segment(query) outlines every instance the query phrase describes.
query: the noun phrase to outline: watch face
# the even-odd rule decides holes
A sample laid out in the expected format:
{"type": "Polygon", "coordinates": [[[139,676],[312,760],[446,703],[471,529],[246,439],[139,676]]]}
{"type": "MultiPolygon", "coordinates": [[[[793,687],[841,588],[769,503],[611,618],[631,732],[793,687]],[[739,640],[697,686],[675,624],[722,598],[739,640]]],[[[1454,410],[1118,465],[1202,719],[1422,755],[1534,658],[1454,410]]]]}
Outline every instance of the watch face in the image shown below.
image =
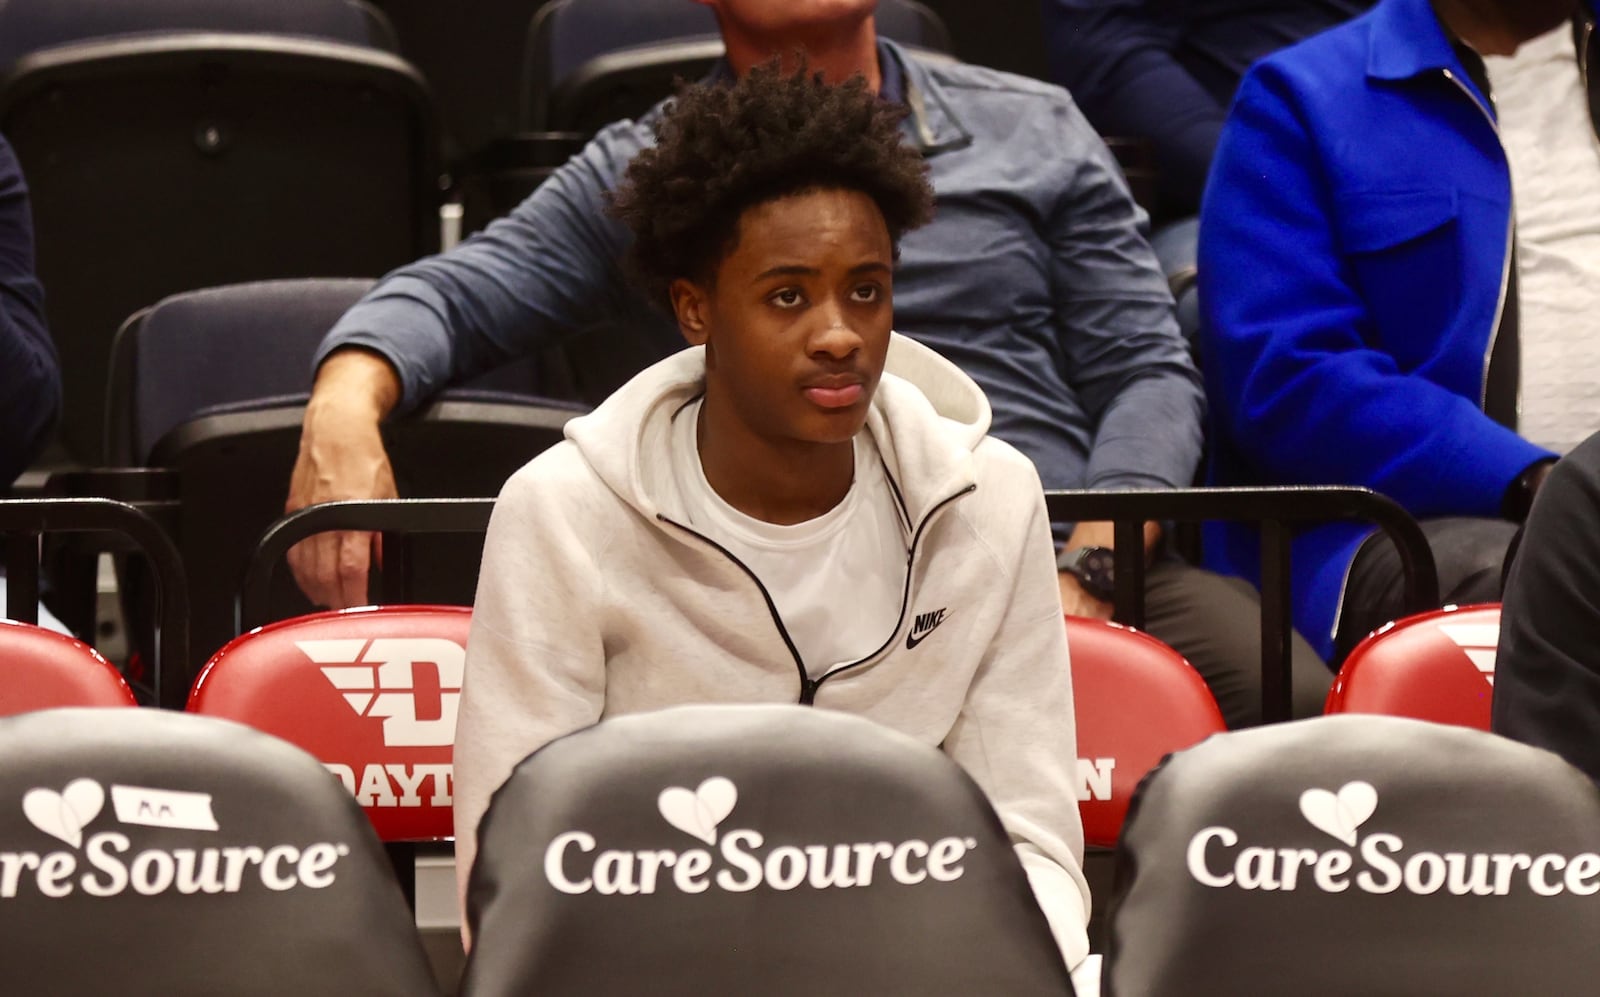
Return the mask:
{"type": "Polygon", "coordinates": [[[1101,600],[1111,600],[1115,588],[1114,577],[1115,554],[1111,549],[1103,547],[1085,547],[1080,552],[1074,573],[1086,591],[1101,600]]]}

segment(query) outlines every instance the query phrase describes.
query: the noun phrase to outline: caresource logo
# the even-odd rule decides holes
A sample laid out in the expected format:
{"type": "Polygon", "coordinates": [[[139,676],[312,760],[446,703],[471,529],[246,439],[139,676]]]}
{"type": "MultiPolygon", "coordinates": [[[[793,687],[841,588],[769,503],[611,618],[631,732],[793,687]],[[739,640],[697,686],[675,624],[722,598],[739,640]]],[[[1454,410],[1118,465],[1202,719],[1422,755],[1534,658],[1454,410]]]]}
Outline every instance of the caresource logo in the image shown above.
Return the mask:
{"type": "Polygon", "coordinates": [[[915,838],[896,843],[878,841],[765,848],[765,836],[751,829],[720,830],[737,803],[738,791],[731,781],[720,776],[707,779],[696,788],[670,787],[658,794],[658,810],[667,824],[709,846],[681,851],[654,849],[634,851],[600,850],[596,838],[584,831],[569,831],[554,837],[544,854],[546,880],[557,890],[566,894],[647,895],[670,888],[686,894],[701,894],[713,888],[738,893],[764,887],[779,891],[866,887],[880,875],[906,886],[929,882],[952,882],[963,876],[962,860],[977,846],[974,838],[944,837],[931,843],[915,838]]]}
{"type": "Polygon", "coordinates": [[[321,672],[358,716],[382,718],[383,740],[389,747],[420,747],[447,746],[453,743],[464,672],[464,648],[455,642],[444,638],[382,638],[370,639],[297,640],[296,646],[321,668],[321,672]]]}
{"type": "Polygon", "coordinates": [[[1582,853],[1570,857],[1556,854],[1440,852],[1408,849],[1400,836],[1382,831],[1361,836],[1360,831],[1378,809],[1378,790],[1364,781],[1351,781],[1335,791],[1311,788],[1300,795],[1299,810],[1307,822],[1346,847],[1325,850],[1250,845],[1241,849],[1239,832],[1224,826],[1205,827],[1190,839],[1185,856],[1188,872],[1199,883],[1210,888],[1286,892],[1304,889],[1340,894],[1353,888],[1371,894],[1410,893],[1416,895],[1505,896],[1523,889],[1546,898],[1568,893],[1585,896],[1600,893],[1600,854],[1582,853]]]}
{"type": "MultiPolygon", "coordinates": [[[[236,893],[256,883],[272,891],[325,888],[335,882],[335,865],[350,852],[347,843],[318,842],[304,847],[294,845],[148,849],[133,853],[133,842],[126,834],[111,829],[87,835],[87,827],[101,815],[108,794],[96,780],[81,778],[60,789],[34,788],[23,795],[22,811],[34,828],[68,845],[73,851],[0,851],[0,900],[14,899],[30,884],[43,897],[60,899],[78,892],[100,898],[120,895],[130,889],[139,895],[236,893]]],[[[109,789],[115,821],[126,825],[218,832],[209,794],[113,784],[109,789]]]]}

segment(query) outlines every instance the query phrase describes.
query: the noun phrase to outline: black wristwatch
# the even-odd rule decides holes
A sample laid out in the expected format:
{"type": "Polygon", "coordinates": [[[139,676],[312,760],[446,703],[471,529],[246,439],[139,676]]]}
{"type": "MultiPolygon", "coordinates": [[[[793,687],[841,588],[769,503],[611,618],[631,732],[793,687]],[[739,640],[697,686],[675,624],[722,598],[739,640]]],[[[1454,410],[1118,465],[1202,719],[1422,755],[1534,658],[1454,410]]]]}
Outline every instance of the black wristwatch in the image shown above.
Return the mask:
{"type": "Polygon", "coordinates": [[[1062,551],[1058,557],[1057,565],[1059,571],[1072,575],[1089,594],[1103,601],[1112,601],[1115,591],[1115,557],[1112,549],[1101,546],[1084,546],[1062,551]]]}

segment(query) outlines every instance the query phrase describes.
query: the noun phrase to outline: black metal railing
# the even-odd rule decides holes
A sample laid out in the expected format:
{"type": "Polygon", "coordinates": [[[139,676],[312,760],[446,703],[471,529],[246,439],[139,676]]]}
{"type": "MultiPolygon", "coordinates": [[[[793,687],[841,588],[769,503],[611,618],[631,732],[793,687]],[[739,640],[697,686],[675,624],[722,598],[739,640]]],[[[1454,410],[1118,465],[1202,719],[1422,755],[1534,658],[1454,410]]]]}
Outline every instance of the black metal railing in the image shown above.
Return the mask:
{"type": "Polygon", "coordinates": [[[486,533],[494,502],[492,498],[448,498],[444,499],[398,499],[332,502],[307,507],[280,519],[265,532],[250,560],[240,592],[237,611],[239,633],[270,621],[271,587],[275,571],[291,547],[314,534],[333,531],[367,531],[383,533],[383,559],[378,575],[378,602],[407,602],[414,587],[408,538],[421,534],[486,533]]]}
{"type": "Polygon", "coordinates": [[[1257,524],[1261,539],[1261,632],[1263,720],[1269,722],[1290,718],[1290,641],[1292,630],[1290,543],[1294,527],[1339,520],[1361,520],[1374,523],[1393,540],[1398,550],[1405,580],[1403,599],[1408,614],[1439,606],[1437,573],[1431,550],[1419,524],[1396,502],[1369,489],[1345,486],[1052,491],[1045,493],[1049,517],[1056,522],[1110,521],[1114,524],[1115,576],[1115,620],[1138,628],[1144,624],[1144,522],[1250,521],[1257,524]]]}
{"type": "Polygon", "coordinates": [[[132,544],[148,560],[157,588],[155,660],[151,663],[152,691],[157,705],[182,709],[187,692],[190,612],[187,584],[179,552],[167,532],[151,516],[127,503],[97,498],[0,499],[0,533],[3,537],[7,588],[6,617],[36,624],[40,584],[39,559],[41,538],[47,534],[94,533],[115,535],[132,544]]]}

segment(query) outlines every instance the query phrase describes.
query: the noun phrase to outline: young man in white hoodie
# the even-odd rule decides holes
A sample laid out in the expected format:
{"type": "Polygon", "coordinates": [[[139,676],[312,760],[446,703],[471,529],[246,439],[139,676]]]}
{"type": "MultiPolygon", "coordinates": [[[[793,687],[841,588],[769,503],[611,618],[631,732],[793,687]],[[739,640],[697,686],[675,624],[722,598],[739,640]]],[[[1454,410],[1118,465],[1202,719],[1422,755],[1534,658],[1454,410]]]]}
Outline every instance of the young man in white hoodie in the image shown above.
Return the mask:
{"type": "Polygon", "coordinates": [[[476,828],[491,795],[519,760],[550,740],[613,715],[698,702],[796,702],[857,713],[943,748],[978,781],[1002,818],[1070,967],[1085,958],[1088,893],[1081,871],[1082,832],[1074,792],[1075,738],[1069,663],[1048,520],[1033,464],[987,433],[990,406],[971,379],[932,351],[892,332],[892,271],[901,234],[928,220],[933,202],[924,164],[897,131],[902,110],[878,100],[859,77],[839,87],[770,66],[752,71],[735,85],[688,88],[659,126],[659,144],[635,158],[611,208],[636,234],[630,263],[694,346],[643,371],[505,485],[490,526],[471,632],[455,752],[457,864],[464,885],[474,853],[476,828]]]}

